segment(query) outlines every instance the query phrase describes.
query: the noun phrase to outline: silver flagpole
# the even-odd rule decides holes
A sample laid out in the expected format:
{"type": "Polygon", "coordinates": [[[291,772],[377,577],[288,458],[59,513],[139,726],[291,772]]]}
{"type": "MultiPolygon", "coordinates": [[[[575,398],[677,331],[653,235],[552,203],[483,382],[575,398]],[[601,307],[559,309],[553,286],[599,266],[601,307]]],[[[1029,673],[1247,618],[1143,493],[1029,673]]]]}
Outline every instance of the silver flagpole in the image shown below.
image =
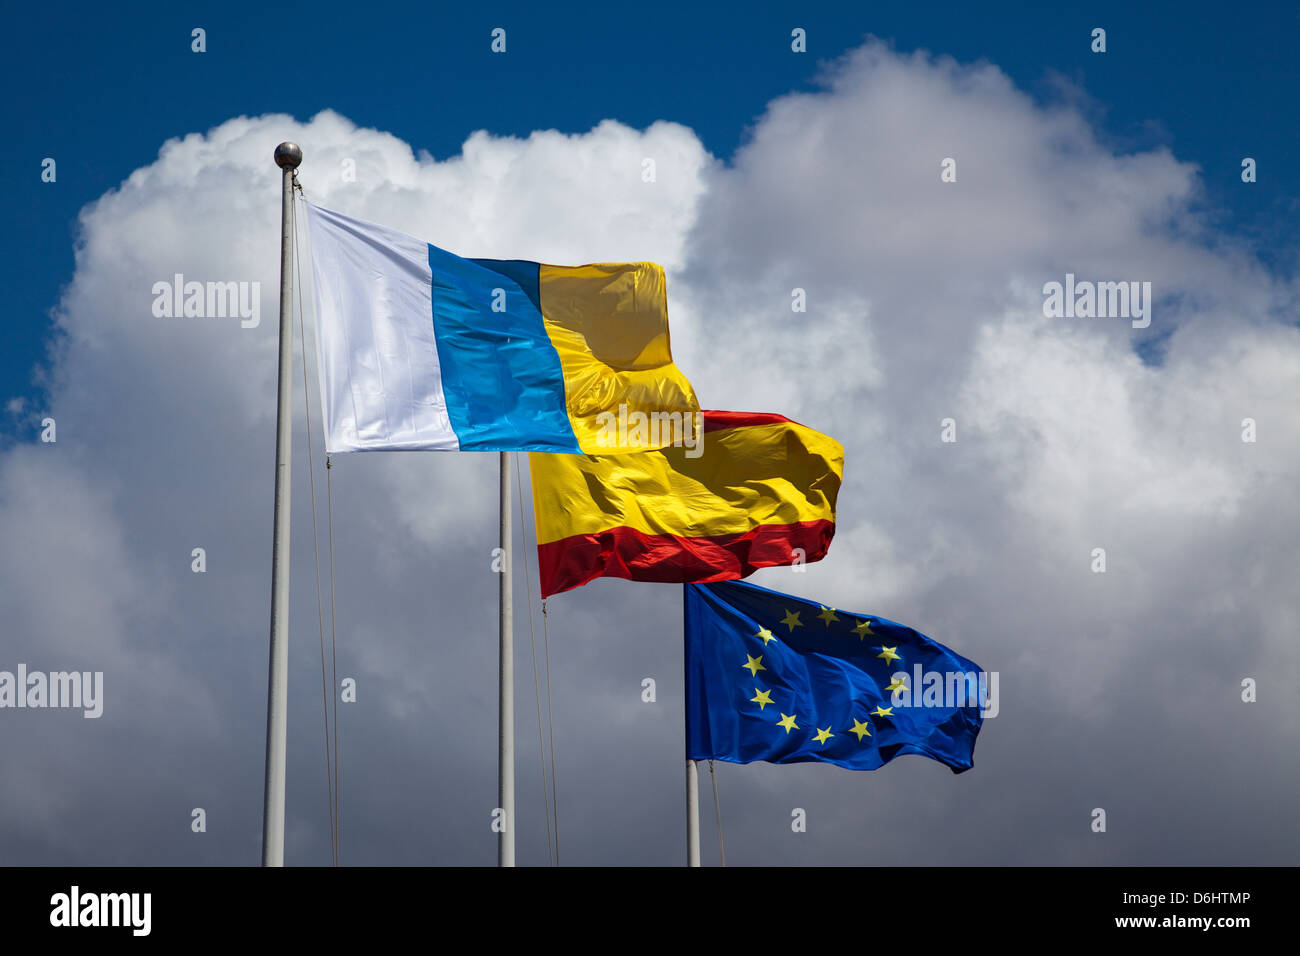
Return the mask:
{"type": "MultiPolygon", "coordinates": [[[[696,762],[687,755],[686,762],[687,821],[687,867],[700,867],[699,821],[698,771],[696,762]]],[[[690,751],[689,738],[689,697],[690,692],[689,661],[688,656],[684,651],[683,660],[683,686],[688,698],[684,703],[683,711],[684,721],[683,752],[689,756],[690,751]]],[[[687,617],[687,608],[686,597],[689,586],[683,586],[683,637],[686,637],[687,617]]]]}
{"type": "Polygon", "coordinates": [[[687,759],[686,764],[687,788],[687,832],[688,866],[693,867],[700,867],[699,815],[698,778],[697,765],[694,760],[687,759]]]}
{"type": "Polygon", "coordinates": [[[284,142],[275,148],[274,160],[282,170],[281,277],[278,390],[272,560],[272,586],[262,860],[262,866],[283,866],[287,721],[287,655],[290,534],[292,338],[292,247],[291,220],[295,171],[302,161],[302,151],[296,143],[284,142]]]}
{"type": "Polygon", "coordinates": [[[514,768],[514,671],[512,621],[512,546],[510,464],[510,453],[500,452],[500,542],[502,566],[499,584],[500,623],[499,750],[499,805],[504,819],[498,847],[498,866],[515,867],[515,791],[514,768]]]}

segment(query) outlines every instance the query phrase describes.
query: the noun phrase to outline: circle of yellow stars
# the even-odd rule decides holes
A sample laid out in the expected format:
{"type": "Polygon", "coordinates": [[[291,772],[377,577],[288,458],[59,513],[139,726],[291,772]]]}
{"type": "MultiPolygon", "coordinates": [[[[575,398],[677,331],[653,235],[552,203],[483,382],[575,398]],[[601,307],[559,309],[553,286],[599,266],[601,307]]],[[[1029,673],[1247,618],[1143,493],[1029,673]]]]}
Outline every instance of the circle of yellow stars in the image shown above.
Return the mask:
{"type": "MultiPolygon", "coordinates": [[[[870,721],[854,718],[852,727],[845,732],[855,735],[859,743],[872,735],[870,721]]],[[[748,700],[758,705],[761,711],[774,702],[770,690],[754,687],[755,696],[748,700]]],[[[741,665],[755,677],[760,670],[767,670],[762,655],[755,656],[746,654],[747,661],[741,665]]],[[[797,714],[786,714],[778,710],[781,718],[775,723],[788,733],[800,729],[797,723],[797,714]]],[[[862,642],[869,636],[875,636],[869,619],[861,619],[851,630],[862,642]]],[[[897,646],[880,645],[876,656],[889,664],[902,658],[897,652],[897,646]]],[[[835,608],[819,605],[820,609],[817,615],[827,627],[840,621],[835,608]]],[[[799,612],[786,609],[785,616],[781,621],[792,635],[795,628],[804,626],[799,617],[799,612]]],[[[829,725],[825,728],[817,727],[813,738],[824,747],[829,740],[837,736],[829,725]]],[[[886,694],[907,688],[905,675],[891,677],[891,682],[884,690],[886,694]]],[[[760,627],[754,636],[762,641],[764,646],[777,639],[770,629],[760,627]]],[[[878,706],[867,717],[892,717],[892,707],[878,706]]]]}

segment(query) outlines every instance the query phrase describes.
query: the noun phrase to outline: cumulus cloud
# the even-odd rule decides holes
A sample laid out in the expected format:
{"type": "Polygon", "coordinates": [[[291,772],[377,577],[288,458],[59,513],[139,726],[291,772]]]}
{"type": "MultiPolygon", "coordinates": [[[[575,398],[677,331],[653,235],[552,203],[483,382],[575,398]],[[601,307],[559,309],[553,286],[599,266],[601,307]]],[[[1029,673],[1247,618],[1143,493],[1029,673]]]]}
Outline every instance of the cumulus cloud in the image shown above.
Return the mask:
{"type": "MultiPolygon", "coordinates": [[[[59,440],[0,451],[0,603],[11,666],[105,670],[105,716],[5,712],[0,743],[23,773],[0,786],[0,849],[24,863],[249,863],[258,857],[264,724],[278,266],[278,176],[270,152],[284,138],[303,145],[302,184],[311,201],[403,230],[462,254],[568,263],[654,258],[668,268],[675,355],[708,407],[780,411],[841,439],[847,459],[836,543],[819,566],[759,572],[758,583],[909,623],[1001,675],[1001,712],[982,731],[974,771],[960,777],[917,757],[868,775],[819,766],[717,768],[732,863],[1263,863],[1295,856],[1268,816],[1300,795],[1296,769],[1272,763],[1295,730],[1298,424],[1290,406],[1300,384],[1294,280],[1276,277],[1202,218],[1197,170],[1165,149],[1117,155],[1074,102],[1036,103],[991,66],[869,44],[827,67],[819,90],[774,100],[730,163],[709,156],[690,129],[665,121],[638,132],[610,119],[580,136],[542,130],[522,139],[477,132],[445,162],[337,115],[241,117],[177,140],[82,213],[75,275],[60,303],[49,378],[59,440]],[[1153,323],[1043,317],[1041,287],[1065,276],[1153,283],[1153,323]],[[154,317],[151,287],[179,272],[188,279],[260,282],[262,323],[154,317]],[[1090,833],[1091,809],[1109,809],[1110,833],[1090,833]],[[1261,680],[1258,704],[1240,702],[1242,678],[1261,680]],[[809,810],[808,833],[790,833],[794,806],[809,810]],[[209,832],[190,832],[190,809],[202,806],[209,832]],[[191,572],[192,548],[206,548],[208,572],[191,572]],[[958,441],[940,442],[942,418],[954,419],[958,441]],[[1258,442],[1241,442],[1242,419],[1257,422],[1258,442]],[[956,160],[957,182],[939,181],[944,158],[956,160]],[[1107,549],[1107,573],[1090,570],[1097,547],[1107,549]],[[807,312],[791,311],[793,289],[805,290],[807,312]]],[[[340,455],[332,470],[340,674],[358,678],[358,703],[340,706],[345,863],[491,863],[496,766],[495,455],[340,455]]],[[[676,864],[683,835],[679,589],[604,579],[550,602],[549,625],[564,862],[676,864]],[[658,703],[640,702],[642,677],[658,679],[658,703]]],[[[329,857],[306,421],[300,364],[296,367],[288,862],[324,863],[329,857]]],[[[526,595],[517,593],[520,862],[546,861],[526,595]]],[[[325,487],[319,434],[312,436],[320,521],[325,487]]]]}

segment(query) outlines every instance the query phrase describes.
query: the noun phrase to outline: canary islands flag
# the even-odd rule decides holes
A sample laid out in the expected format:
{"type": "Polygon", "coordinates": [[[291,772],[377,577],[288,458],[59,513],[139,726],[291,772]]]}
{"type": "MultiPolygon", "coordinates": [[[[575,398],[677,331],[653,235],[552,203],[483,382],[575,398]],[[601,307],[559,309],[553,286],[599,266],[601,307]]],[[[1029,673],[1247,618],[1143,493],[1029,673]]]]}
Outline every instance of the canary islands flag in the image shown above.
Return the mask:
{"type": "Polygon", "coordinates": [[[462,258],[399,232],[308,204],[309,232],[316,289],[317,337],[328,452],[375,450],[450,450],[618,453],[660,447],[645,433],[608,427],[619,416],[692,415],[700,410],[692,386],[673,363],[669,341],[665,279],[662,267],[647,262],[560,267],[524,261],[462,258]]]}
{"type": "Polygon", "coordinates": [[[957,773],[970,769],[987,693],[986,675],[977,665],[913,629],[876,616],[843,611],[742,582],[685,585],[686,734],[688,759],[717,759],[736,763],[820,761],[855,770],[875,770],[901,754],[918,754],[940,761],[957,773]]]}

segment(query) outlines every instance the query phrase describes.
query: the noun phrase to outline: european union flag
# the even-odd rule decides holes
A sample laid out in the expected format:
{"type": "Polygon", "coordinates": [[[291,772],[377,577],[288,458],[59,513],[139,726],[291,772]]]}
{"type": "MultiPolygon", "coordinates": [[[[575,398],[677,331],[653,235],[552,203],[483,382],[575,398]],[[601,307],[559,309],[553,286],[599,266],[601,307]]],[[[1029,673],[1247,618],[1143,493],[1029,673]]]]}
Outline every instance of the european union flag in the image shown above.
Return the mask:
{"type": "Polygon", "coordinates": [[[877,616],[845,612],[743,582],[684,585],[685,627],[687,757],[744,763],[821,761],[856,770],[876,770],[899,754],[920,754],[942,762],[958,774],[971,768],[987,687],[985,674],[976,664],[912,629],[877,616]]]}

